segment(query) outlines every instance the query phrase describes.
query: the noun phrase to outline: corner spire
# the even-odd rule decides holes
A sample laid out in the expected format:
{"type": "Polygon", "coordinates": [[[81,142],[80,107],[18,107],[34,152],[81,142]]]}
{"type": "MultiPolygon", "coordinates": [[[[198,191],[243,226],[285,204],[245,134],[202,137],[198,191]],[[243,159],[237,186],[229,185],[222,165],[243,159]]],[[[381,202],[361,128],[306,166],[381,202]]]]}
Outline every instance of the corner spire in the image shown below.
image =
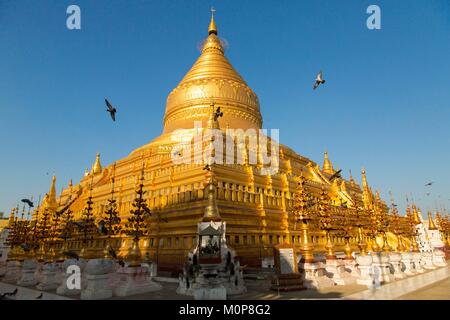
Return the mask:
{"type": "Polygon", "coordinates": [[[349,180],[351,183],[352,184],[356,183],[355,182],[353,177],[352,174],[351,170],[349,170],[349,180]]]}
{"type": "Polygon", "coordinates": [[[415,204],[412,205],[413,217],[414,221],[416,224],[420,224],[421,222],[421,214],[420,209],[418,210],[415,204]]]}
{"type": "Polygon", "coordinates": [[[428,229],[431,230],[437,230],[437,228],[433,220],[431,211],[428,211],[428,229]]]}
{"type": "Polygon", "coordinates": [[[364,189],[368,188],[368,185],[366,176],[366,172],[364,167],[362,167],[361,175],[362,177],[362,184],[364,189]]]}
{"type": "Polygon", "coordinates": [[[100,161],[100,153],[97,153],[96,155],[96,159],[93,165],[91,170],[91,174],[97,174],[102,172],[102,167],[100,161]]]}
{"type": "Polygon", "coordinates": [[[209,25],[208,34],[213,34],[217,35],[217,28],[214,19],[214,15],[216,11],[212,6],[211,11],[211,21],[209,25]]]}
{"type": "Polygon", "coordinates": [[[322,170],[324,173],[333,174],[334,174],[334,172],[332,164],[328,157],[328,154],[326,150],[324,152],[324,160],[322,170]]]}
{"type": "Polygon", "coordinates": [[[54,175],[53,174],[51,186],[48,194],[47,201],[47,205],[49,209],[56,209],[57,205],[56,196],[56,176],[54,175]]]}

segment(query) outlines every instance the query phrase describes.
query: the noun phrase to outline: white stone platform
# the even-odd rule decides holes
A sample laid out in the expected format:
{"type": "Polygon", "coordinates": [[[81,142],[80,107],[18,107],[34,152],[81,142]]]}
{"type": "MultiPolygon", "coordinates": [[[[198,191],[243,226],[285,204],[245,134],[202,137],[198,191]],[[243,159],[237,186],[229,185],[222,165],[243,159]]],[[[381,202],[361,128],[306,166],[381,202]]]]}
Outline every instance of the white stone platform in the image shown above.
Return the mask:
{"type": "Polygon", "coordinates": [[[385,284],[376,289],[370,289],[346,296],[342,299],[353,300],[391,300],[396,299],[411,292],[417,291],[422,288],[450,277],[450,266],[438,269],[406,278],[401,280],[385,284]]]}

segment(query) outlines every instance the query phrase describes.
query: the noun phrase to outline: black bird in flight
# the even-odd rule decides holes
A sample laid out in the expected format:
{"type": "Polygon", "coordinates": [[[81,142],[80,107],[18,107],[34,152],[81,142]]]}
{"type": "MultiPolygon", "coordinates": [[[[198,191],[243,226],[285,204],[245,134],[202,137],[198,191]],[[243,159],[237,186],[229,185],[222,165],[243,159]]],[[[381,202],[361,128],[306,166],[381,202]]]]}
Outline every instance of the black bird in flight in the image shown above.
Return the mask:
{"type": "Polygon", "coordinates": [[[105,102],[107,106],[108,109],[106,111],[110,113],[112,119],[115,123],[115,115],[117,111],[110,103],[105,97],[105,102]]]}
{"type": "Polygon", "coordinates": [[[341,173],[342,169],[339,170],[332,175],[329,179],[329,181],[333,181],[334,179],[341,178],[341,173]]]}
{"type": "Polygon", "coordinates": [[[316,78],[315,82],[313,86],[313,90],[316,90],[318,87],[326,82],[323,78],[323,75],[321,70],[317,75],[316,78]]]}
{"type": "Polygon", "coordinates": [[[28,204],[28,206],[32,208],[33,206],[34,208],[34,204],[31,200],[27,199],[22,199],[21,202],[28,204]]]}
{"type": "Polygon", "coordinates": [[[435,182],[428,182],[428,183],[424,185],[426,186],[433,186],[431,185],[435,182]]]}
{"type": "Polygon", "coordinates": [[[214,121],[217,121],[217,119],[223,116],[223,112],[220,111],[220,107],[218,107],[215,112],[214,115],[214,121]]]}
{"type": "Polygon", "coordinates": [[[209,164],[206,164],[203,169],[204,170],[211,171],[211,168],[209,164]]]}

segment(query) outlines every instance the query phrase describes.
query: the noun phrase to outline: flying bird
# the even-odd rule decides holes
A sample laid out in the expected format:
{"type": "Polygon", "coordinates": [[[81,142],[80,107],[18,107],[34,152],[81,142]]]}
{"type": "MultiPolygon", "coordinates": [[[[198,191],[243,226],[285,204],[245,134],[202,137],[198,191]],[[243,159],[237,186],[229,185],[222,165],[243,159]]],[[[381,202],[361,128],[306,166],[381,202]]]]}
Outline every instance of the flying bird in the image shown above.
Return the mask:
{"type": "Polygon", "coordinates": [[[22,199],[21,202],[28,204],[28,206],[32,208],[33,206],[34,208],[34,204],[31,200],[27,199],[22,199]]]}
{"type": "Polygon", "coordinates": [[[316,78],[315,82],[313,86],[313,90],[316,90],[320,85],[325,83],[326,82],[323,78],[323,75],[321,70],[317,75],[316,78]]]}
{"type": "Polygon", "coordinates": [[[107,106],[108,109],[105,111],[109,112],[111,117],[114,122],[115,122],[115,115],[117,111],[110,103],[105,97],[105,102],[107,106]]]}
{"type": "Polygon", "coordinates": [[[432,193],[429,192],[425,194],[427,195],[428,196],[432,193]]]}
{"type": "Polygon", "coordinates": [[[214,115],[214,121],[217,121],[218,118],[223,116],[223,112],[220,111],[220,107],[218,107],[215,112],[214,115]]]}
{"type": "Polygon", "coordinates": [[[428,182],[428,183],[424,185],[426,186],[433,186],[431,185],[435,182],[428,182]]]}
{"type": "Polygon", "coordinates": [[[341,178],[341,173],[342,169],[339,170],[332,175],[329,179],[329,181],[333,181],[334,179],[341,178]]]}
{"type": "Polygon", "coordinates": [[[203,169],[204,170],[211,171],[211,168],[209,164],[206,164],[203,169]]]}

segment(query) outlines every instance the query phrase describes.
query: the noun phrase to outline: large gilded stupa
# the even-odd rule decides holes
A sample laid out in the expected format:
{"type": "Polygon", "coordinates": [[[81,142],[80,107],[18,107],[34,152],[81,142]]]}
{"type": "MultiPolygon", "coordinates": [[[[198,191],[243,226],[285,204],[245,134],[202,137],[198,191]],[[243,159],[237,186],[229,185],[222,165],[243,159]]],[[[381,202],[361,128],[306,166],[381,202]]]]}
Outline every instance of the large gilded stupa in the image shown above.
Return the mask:
{"type": "MultiPolygon", "coordinates": [[[[55,180],[39,211],[47,208],[54,211],[68,207],[75,213],[75,219],[80,219],[88,197],[92,196],[94,217],[98,220],[103,213],[111,193],[113,175],[114,179],[115,195],[123,222],[129,214],[135,194],[136,181],[144,170],[144,188],[148,205],[152,212],[148,225],[149,235],[141,239],[140,247],[143,253],[156,261],[160,270],[178,270],[185,262],[188,251],[195,245],[198,222],[202,219],[207,202],[204,191],[206,181],[204,163],[174,163],[173,156],[180,141],[173,137],[185,133],[189,141],[189,130],[194,130],[194,121],[201,122],[203,129],[212,126],[212,105],[220,106],[223,116],[217,119],[215,127],[222,129],[261,129],[263,121],[257,96],[233,67],[226,57],[213,16],[209,25],[208,36],[204,43],[200,56],[182,80],[168,96],[162,134],[149,143],[131,152],[127,157],[107,166],[102,166],[98,154],[91,170],[87,172],[78,184],[71,184],[57,197],[55,190],[55,180]]],[[[213,165],[214,176],[217,181],[217,203],[221,217],[226,223],[228,245],[235,249],[243,265],[254,266],[261,265],[262,258],[273,256],[272,246],[278,243],[287,242],[299,247],[301,231],[291,213],[296,185],[295,176],[303,175],[306,179],[309,191],[318,195],[324,190],[335,204],[370,206],[376,197],[371,190],[362,171],[362,187],[351,176],[348,181],[340,177],[330,180],[331,176],[336,172],[326,152],[322,167],[280,143],[278,171],[270,175],[264,172],[260,163],[218,164],[213,165]]],[[[310,233],[316,250],[322,252],[325,243],[322,232],[315,231],[310,233]]],[[[121,248],[121,253],[125,253],[131,244],[131,240],[122,235],[112,244],[121,248]]],[[[88,244],[101,252],[103,243],[100,239],[88,244]]],[[[71,249],[80,250],[83,245],[81,241],[72,241],[71,249]]],[[[356,248],[356,239],[351,238],[351,244],[356,248]]]]}

